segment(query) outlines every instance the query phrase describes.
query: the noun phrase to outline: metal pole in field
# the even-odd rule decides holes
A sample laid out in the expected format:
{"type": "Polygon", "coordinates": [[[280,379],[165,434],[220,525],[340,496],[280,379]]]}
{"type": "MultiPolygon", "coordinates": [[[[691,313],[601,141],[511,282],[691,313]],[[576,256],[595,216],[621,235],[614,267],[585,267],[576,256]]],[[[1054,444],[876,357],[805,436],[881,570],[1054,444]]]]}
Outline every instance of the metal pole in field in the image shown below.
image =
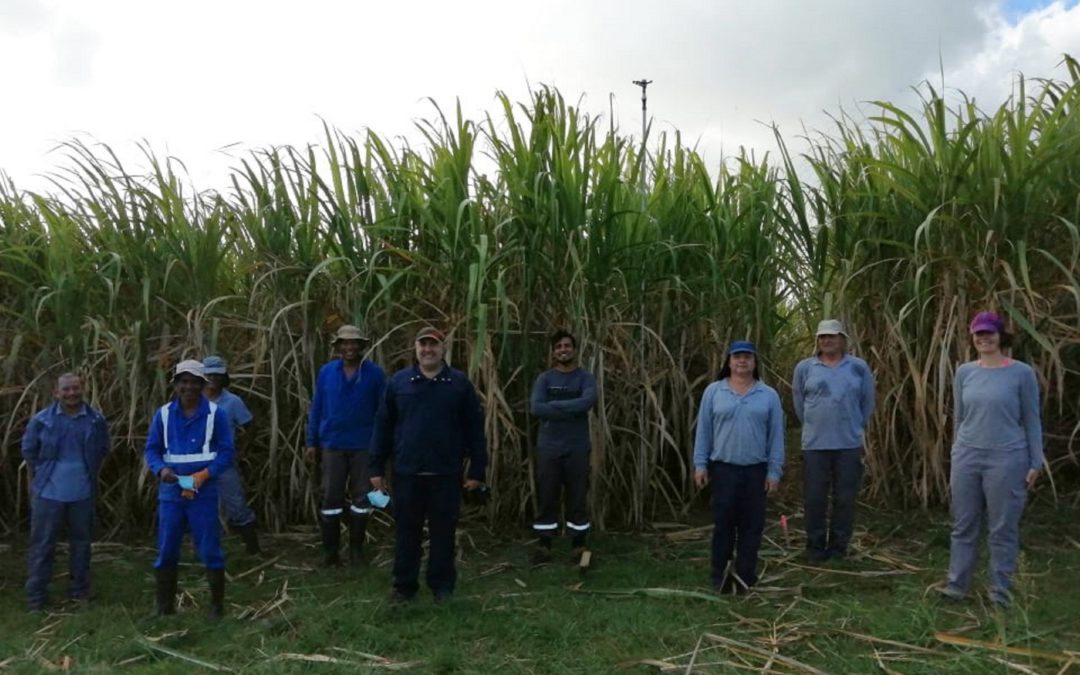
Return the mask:
{"type": "Polygon", "coordinates": [[[642,211],[644,214],[646,203],[646,180],[645,180],[647,161],[646,156],[647,112],[647,87],[654,81],[650,80],[642,79],[633,81],[633,83],[641,88],[642,92],[642,135],[640,155],[639,159],[641,167],[640,172],[640,183],[642,206],[642,211]]]}
{"type": "MultiPolygon", "coordinates": [[[[648,375],[645,359],[645,342],[646,338],[645,321],[645,297],[646,285],[645,278],[646,266],[643,258],[641,276],[639,327],[639,365],[641,369],[642,379],[639,406],[639,447],[638,478],[636,488],[638,498],[634,500],[635,511],[634,520],[639,527],[644,525],[644,504],[646,496],[648,480],[648,473],[645,408],[647,404],[645,379],[648,375]]],[[[643,78],[632,82],[642,89],[642,136],[639,160],[640,164],[641,218],[646,219],[647,197],[646,171],[647,167],[646,137],[647,133],[647,86],[653,82],[643,78]]]]}

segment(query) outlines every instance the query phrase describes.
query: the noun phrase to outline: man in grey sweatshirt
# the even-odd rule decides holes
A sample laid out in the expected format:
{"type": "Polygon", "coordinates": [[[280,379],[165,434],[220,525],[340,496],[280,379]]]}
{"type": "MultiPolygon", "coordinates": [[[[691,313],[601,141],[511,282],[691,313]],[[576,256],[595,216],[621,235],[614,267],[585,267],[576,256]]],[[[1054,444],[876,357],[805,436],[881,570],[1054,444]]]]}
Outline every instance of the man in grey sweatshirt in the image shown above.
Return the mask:
{"type": "Polygon", "coordinates": [[[561,330],[554,333],[550,340],[554,367],[540,374],[533,386],[530,402],[530,412],[541,420],[538,438],[538,475],[540,506],[533,528],[540,541],[533,557],[535,563],[550,562],[552,541],[558,530],[560,498],[565,488],[566,494],[566,527],[572,534],[572,545],[576,559],[584,550],[590,525],[587,506],[590,443],[588,413],[596,401],[595,380],[589,372],[577,366],[576,359],[577,341],[570,333],[561,330]]]}

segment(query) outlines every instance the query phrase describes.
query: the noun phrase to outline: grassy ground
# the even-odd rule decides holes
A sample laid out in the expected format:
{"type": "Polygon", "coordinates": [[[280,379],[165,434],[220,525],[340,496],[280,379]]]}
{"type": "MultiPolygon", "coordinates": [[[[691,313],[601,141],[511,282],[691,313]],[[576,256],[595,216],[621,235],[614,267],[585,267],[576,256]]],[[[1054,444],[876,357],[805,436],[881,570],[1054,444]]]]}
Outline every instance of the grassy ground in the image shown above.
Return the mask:
{"type": "MultiPolygon", "coordinates": [[[[703,519],[642,536],[610,533],[594,537],[594,568],[582,576],[570,563],[567,542],[560,541],[555,563],[534,569],[523,540],[494,537],[474,518],[462,528],[459,592],[450,603],[436,607],[428,594],[401,608],[388,604],[390,530],[377,526],[372,564],[364,570],[317,569],[315,529],[263,539],[272,556],[262,559],[245,558],[236,539],[229,539],[229,618],[215,625],[204,620],[205,582],[197,565],[183,567],[181,613],[168,619],[149,619],[153,589],[149,541],[130,546],[106,541],[95,548],[95,599],[87,608],[55,605],[49,613],[32,615],[22,610],[24,541],[12,541],[2,557],[0,669],[159,672],[201,671],[212,666],[246,672],[363,672],[396,668],[435,673],[748,672],[768,666],[768,672],[1006,672],[1061,672],[1067,665],[1066,650],[1080,650],[1080,545],[1070,506],[1054,506],[1045,499],[1028,510],[1024,525],[1025,544],[1017,605],[1005,613],[994,612],[980,596],[960,605],[942,605],[931,592],[947,564],[948,527],[944,514],[897,514],[862,508],[854,558],[814,569],[798,557],[800,518],[792,511],[789,543],[777,523],[784,506],[775,504],[763,549],[764,574],[759,590],[747,597],[718,597],[709,592],[707,538],[703,519]],[[938,632],[1050,653],[1054,658],[943,644],[934,638],[938,632]]],[[[65,579],[59,573],[52,592],[61,596],[65,579]]]]}

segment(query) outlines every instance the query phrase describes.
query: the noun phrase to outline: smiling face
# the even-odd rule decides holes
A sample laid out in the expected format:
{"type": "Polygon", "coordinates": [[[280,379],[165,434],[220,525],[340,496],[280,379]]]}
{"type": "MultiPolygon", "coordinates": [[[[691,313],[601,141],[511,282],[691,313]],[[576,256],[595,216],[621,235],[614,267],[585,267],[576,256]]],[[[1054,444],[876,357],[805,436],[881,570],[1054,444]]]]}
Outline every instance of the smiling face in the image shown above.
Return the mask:
{"type": "Polygon", "coordinates": [[[58,378],[54,394],[56,399],[65,411],[71,413],[75,412],[82,406],[83,400],[83,387],[81,378],[76,375],[70,374],[66,374],[58,378]]]}
{"type": "Polygon", "coordinates": [[[201,378],[189,373],[182,373],[174,379],[174,388],[181,404],[186,407],[193,407],[197,405],[206,382],[201,378]]]}
{"type": "Polygon", "coordinates": [[[345,339],[337,341],[337,348],[344,362],[350,365],[354,365],[360,361],[362,341],[354,339],[345,339]]]}
{"type": "Polygon", "coordinates": [[[1001,353],[1001,334],[995,331],[978,331],[972,334],[973,343],[977,353],[981,356],[993,356],[1001,353]]]}
{"type": "Polygon", "coordinates": [[[755,355],[749,352],[737,352],[730,355],[729,365],[732,375],[743,377],[752,377],[756,364],[756,359],[755,355]]]}
{"type": "Polygon", "coordinates": [[[552,348],[552,353],[554,361],[559,365],[568,366],[573,364],[576,354],[576,349],[572,338],[568,337],[563,337],[554,344],[552,348]]]}
{"type": "Polygon", "coordinates": [[[445,350],[443,343],[431,337],[424,337],[416,341],[415,346],[416,358],[418,363],[422,370],[429,372],[437,371],[441,366],[445,350]]]}

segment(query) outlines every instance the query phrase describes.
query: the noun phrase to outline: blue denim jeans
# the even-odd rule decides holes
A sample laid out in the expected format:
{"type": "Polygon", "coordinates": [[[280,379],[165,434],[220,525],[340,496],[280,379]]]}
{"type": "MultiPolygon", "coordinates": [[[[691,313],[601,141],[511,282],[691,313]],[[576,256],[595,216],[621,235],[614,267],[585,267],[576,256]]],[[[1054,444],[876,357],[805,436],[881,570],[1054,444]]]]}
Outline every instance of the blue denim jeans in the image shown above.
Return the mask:
{"type": "Polygon", "coordinates": [[[70,579],[68,593],[70,597],[80,599],[88,597],[90,589],[90,566],[94,519],[94,500],[91,498],[75,502],[64,502],[34,497],[31,504],[31,535],[28,559],[28,577],[25,588],[29,605],[39,606],[47,600],[47,587],[52,575],[56,544],[62,530],[66,527],[69,544],[69,563],[70,579]]]}

